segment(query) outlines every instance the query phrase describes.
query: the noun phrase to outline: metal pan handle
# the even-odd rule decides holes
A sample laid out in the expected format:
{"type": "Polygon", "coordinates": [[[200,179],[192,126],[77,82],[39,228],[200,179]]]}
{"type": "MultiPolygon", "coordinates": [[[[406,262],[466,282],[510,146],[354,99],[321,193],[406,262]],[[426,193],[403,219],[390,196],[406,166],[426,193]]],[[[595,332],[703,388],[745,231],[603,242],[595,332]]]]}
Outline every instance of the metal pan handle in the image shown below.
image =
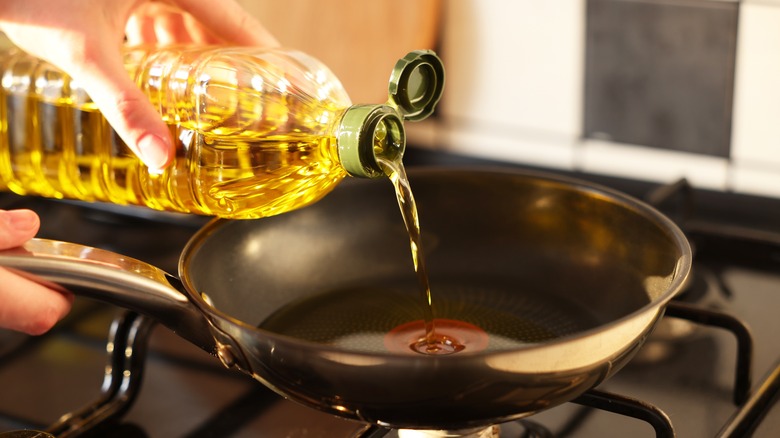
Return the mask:
{"type": "Polygon", "coordinates": [[[215,353],[215,341],[210,332],[208,321],[201,312],[189,299],[180,281],[157,267],[138,260],[108,251],[72,243],[42,239],[32,239],[20,247],[0,251],[0,265],[39,283],[55,288],[59,285],[76,294],[102,301],[148,315],[190,342],[211,353],[215,353]]]}

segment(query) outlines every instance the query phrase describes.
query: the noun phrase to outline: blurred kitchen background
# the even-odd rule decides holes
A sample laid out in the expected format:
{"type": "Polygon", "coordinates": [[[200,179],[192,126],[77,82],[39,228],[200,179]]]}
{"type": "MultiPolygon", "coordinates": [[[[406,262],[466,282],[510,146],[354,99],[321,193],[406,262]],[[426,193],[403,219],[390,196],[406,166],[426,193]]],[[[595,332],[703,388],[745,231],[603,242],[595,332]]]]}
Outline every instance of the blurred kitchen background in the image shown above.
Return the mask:
{"type": "Polygon", "coordinates": [[[559,169],[665,183],[685,176],[697,188],[780,198],[780,0],[524,0],[392,1],[388,2],[308,1],[271,2],[242,0],[283,42],[321,57],[343,80],[354,101],[376,102],[386,82],[388,64],[407,49],[429,46],[438,50],[447,70],[447,85],[436,119],[409,125],[412,146],[551,169],[559,169]]]}
{"type": "Polygon", "coordinates": [[[511,0],[384,0],[378,1],[238,0],[287,46],[298,48],[323,60],[341,78],[355,103],[375,103],[385,100],[388,74],[395,60],[411,49],[434,48],[443,58],[448,75],[445,93],[434,119],[408,125],[410,147],[553,169],[664,183],[684,177],[696,188],[780,198],[780,0],[511,0]]]}

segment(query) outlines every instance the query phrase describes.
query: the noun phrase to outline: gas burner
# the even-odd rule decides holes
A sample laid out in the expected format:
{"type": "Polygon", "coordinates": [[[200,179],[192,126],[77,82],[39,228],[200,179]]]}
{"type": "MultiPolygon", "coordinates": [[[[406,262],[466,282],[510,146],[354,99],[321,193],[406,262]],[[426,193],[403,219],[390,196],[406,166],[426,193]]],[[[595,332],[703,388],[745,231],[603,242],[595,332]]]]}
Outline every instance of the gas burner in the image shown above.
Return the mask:
{"type": "Polygon", "coordinates": [[[45,432],[33,430],[21,430],[17,431],[12,431],[0,433],[0,438],[55,438],[54,436],[45,432]]]}
{"type": "Polygon", "coordinates": [[[428,431],[414,430],[403,430],[393,431],[383,436],[386,438],[522,438],[553,438],[553,433],[543,426],[534,422],[527,420],[518,420],[498,425],[470,430],[450,431],[442,431],[432,430],[428,431]]]}
{"type": "Polygon", "coordinates": [[[500,429],[497,425],[485,428],[479,428],[466,430],[452,431],[430,430],[397,430],[397,438],[499,438],[500,429]]]}

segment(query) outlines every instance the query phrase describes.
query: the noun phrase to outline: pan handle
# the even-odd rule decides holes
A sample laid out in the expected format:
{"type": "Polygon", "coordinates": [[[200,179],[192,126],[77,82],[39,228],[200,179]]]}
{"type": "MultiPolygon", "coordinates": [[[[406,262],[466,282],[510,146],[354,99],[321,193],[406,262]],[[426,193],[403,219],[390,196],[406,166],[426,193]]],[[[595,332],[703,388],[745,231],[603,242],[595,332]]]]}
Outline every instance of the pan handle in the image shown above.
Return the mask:
{"type": "Polygon", "coordinates": [[[215,353],[215,341],[209,329],[209,323],[198,307],[190,301],[180,281],[162,270],[147,263],[109,251],[77,244],[36,238],[29,241],[20,247],[0,251],[0,265],[32,280],[55,289],[66,289],[76,294],[102,301],[148,315],[190,342],[211,353],[215,353]]]}

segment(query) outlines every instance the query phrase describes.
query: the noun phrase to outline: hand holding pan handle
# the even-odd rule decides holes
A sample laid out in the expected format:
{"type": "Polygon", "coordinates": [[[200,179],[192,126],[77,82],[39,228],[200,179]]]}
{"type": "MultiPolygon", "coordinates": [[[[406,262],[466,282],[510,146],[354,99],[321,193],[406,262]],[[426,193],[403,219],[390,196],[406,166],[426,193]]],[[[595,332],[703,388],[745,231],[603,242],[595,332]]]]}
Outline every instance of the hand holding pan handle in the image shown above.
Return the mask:
{"type": "Polygon", "coordinates": [[[188,298],[179,280],[158,268],[144,262],[104,250],[66,242],[38,239],[32,239],[21,247],[0,251],[0,266],[13,270],[19,274],[50,287],[53,282],[76,294],[106,302],[145,314],[160,322],[183,338],[211,353],[215,353],[215,341],[209,330],[209,323],[201,312],[188,298]]]}

